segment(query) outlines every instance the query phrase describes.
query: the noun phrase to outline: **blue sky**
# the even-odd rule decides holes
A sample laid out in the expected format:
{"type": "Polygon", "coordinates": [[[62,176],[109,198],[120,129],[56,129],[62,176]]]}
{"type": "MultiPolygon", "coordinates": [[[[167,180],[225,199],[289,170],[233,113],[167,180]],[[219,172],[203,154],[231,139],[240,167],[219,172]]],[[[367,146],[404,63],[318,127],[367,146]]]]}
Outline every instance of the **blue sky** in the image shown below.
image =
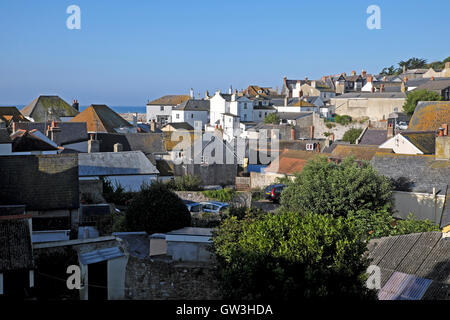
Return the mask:
{"type": "Polygon", "coordinates": [[[191,87],[203,95],[205,91],[226,90],[230,84],[239,89],[255,84],[281,88],[283,75],[289,78],[319,78],[325,74],[366,70],[370,73],[379,72],[382,68],[414,56],[424,58],[430,61],[441,60],[450,55],[450,43],[448,39],[450,2],[446,0],[421,1],[415,0],[381,1],[377,0],[313,1],[294,0],[290,1],[234,1],[185,1],[120,1],[92,0],[50,1],[0,0],[0,105],[14,105],[27,104],[40,94],[57,94],[67,101],[77,98],[81,104],[104,103],[112,106],[125,105],[140,105],[165,94],[188,94],[191,87]],[[81,30],[66,29],[66,8],[73,3],[81,8],[81,30]],[[366,27],[367,7],[374,4],[381,8],[381,30],[370,30],[366,27]]]}

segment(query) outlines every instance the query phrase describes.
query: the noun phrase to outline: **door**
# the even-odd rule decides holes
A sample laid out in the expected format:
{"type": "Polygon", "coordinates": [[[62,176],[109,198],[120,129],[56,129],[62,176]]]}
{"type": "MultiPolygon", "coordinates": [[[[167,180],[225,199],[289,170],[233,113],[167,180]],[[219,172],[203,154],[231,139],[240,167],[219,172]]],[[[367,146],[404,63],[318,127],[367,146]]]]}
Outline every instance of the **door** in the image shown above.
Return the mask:
{"type": "Polygon", "coordinates": [[[107,279],[107,260],[91,264],[88,265],[88,300],[108,300],[107,279]]]}

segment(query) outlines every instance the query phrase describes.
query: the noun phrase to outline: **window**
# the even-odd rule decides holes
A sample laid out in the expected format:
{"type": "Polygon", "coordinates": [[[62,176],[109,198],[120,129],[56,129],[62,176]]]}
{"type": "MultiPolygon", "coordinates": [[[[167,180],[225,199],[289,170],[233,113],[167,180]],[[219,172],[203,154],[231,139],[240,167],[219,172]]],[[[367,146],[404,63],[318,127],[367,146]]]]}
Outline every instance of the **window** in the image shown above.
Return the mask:
{"type": "Polygon", "coordinates": [[[194,118],[194,114],[192,112],[191,117],[192,118],[194,118]]]}
{"type": "Polygon", "coordinates": [[[160,111],[164,111],[164,106],[160,106],[160,111]]]}
{"type": "Polygon", "coordinates": [[[247,109],[247,103],[244,103],[244,109],[247,109]]]}
{"type": "Polygon", "coordinates": [[[178,112],[176,115],[176,119],[179,119],[180,117],[179,118],[180,114],[178,112]]]}
{"type": "Polygon", "coordinates": [[[261,119],[262,116],[262,112],[259,112],[259,116],[261,119]]]}
{"type": "Polygon", "coordinates": [[[231,122],[231,120],[233,119],[229,118],[229,122],[231,122]]]}

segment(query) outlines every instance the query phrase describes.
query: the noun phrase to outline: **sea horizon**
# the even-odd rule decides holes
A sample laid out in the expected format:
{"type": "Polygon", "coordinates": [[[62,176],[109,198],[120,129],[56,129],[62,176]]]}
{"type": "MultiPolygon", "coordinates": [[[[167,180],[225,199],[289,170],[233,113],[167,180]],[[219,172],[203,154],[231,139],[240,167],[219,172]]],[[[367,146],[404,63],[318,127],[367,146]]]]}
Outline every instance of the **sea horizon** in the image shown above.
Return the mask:
{"type": "MultiPolygon", "coordinates": [[[[133,112],[142,113],[146,113],[146,106],[107,106],[109,107],[113,110],[118,113],[135,113],[133,112]]],[[[81,112],[87,108],[89,106],[87,105],[85,106],[81,106],[79,107],[79,111],[81,112]]],[[[20,110],[27,105],[16,105],[16,107],[20,110]]]]}

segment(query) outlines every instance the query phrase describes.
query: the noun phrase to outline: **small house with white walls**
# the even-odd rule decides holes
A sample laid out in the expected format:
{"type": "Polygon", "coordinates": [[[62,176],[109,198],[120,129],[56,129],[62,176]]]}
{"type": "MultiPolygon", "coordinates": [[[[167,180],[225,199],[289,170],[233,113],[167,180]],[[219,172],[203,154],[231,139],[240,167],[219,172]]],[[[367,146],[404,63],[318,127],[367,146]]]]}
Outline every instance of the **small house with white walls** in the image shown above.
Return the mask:
{"type": "Polygon", "coordinates": [[[417,155],[421,155],[434,154],[435,148],[436,133],[432,131],[421,131],[419,132],[401,132],[397,134],[380,145],[379,148],[383,148],[392,149],[394,153],[403,154],[417,155]]]}
{"type": "Polygon", "coordinates": [[[84,153],[78,154],[79,180],[88,179],[95,177],[102,177],[108,179],[115,185],[120,184],[125,190],[134,191],[139,191],[143,184],[149,185],[158,179],[159,172],[157,169],[145,155],[142,151],[129,151],[125,152],[106,152],[84,153]]]}
{"type": "Polygon", "coordinates": [[[193,99],[193,90],[191,89],[190,95],[166,95],[164,96],[149,102],[146,105],[146,120],[149,124],[153,120],[161,126],[166,124],[172,122],[172,112],[173,108],[189,99],[193,99]]]}
{"type": "Polygon", "coordinates": [[[172,109],[172,122],[174,123],[187,122],[190,126],[195,127],[195,122],[200,120],[202,128],[209,123],[210,115],[210,100],[204,100],[190,99],[181,103],[172,109]]]}

